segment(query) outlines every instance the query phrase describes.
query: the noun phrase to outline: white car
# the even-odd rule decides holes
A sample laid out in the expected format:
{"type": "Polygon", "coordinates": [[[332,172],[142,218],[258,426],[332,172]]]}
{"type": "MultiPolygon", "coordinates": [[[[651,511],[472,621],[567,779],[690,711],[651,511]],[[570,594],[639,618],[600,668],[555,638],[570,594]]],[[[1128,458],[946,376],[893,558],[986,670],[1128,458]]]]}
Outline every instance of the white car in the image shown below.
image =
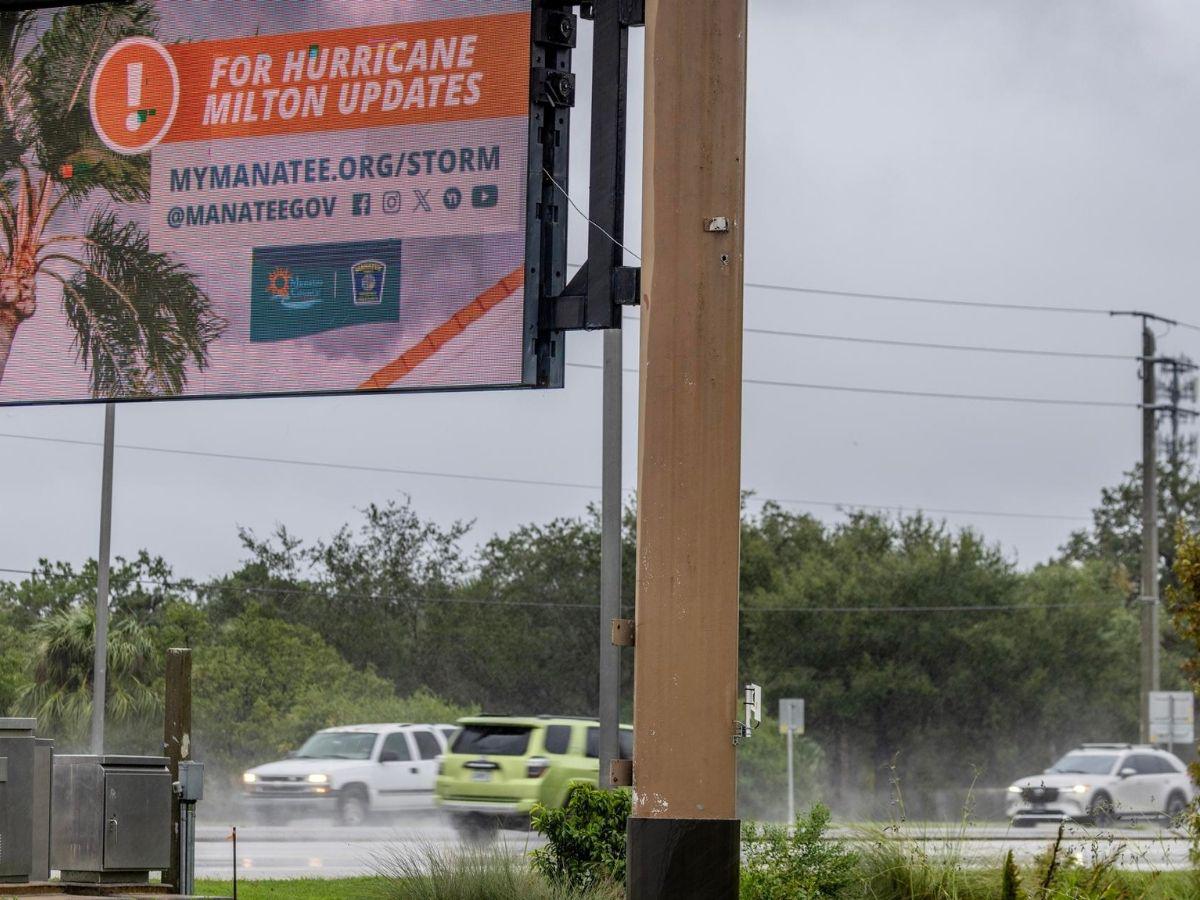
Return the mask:
{"type": "Polygon", "coordinates": [[[1008,788],[1006,811],[1014,825],[1031,825],[1039,821],[1088,820],[1098,825],[1107,825],[1119,817],[1166,816],[1173,819],[1183,812],[1196,793],[1185,766],[1175,755],[1150,746],[1114,744],[1086,744],[1068,753],[1042,774],[1021,779],[1008,788]]]}
{"type": "Polygon", "coordinates": [[[433,794],[439,760],[458,726],[442,724],[363,724],[319,730],[286,759],[258,766],[243,773],[244,795],[259,822],[275,822],[314,812],[334,815],[345,825],[363,824],[369,813],[433,808],[433,794]]]}

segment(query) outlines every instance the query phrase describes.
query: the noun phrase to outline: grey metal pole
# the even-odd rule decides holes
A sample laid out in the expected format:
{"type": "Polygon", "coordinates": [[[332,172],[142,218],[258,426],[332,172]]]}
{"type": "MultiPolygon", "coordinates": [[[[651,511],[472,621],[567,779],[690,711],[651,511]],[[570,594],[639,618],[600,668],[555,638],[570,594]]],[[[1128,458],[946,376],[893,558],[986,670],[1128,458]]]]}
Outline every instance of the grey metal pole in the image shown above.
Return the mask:
{"type": "Polygon", "coordinates": [[[1144,321],[1142,375],[1143,385],[1142,422],[1143,439],[1142,468],[1142,548],[1141,571],[1141,695],[1140,738],[1142,743],[1150,743],[1150,692],[1159,690],[1159,635],[1157,501],[1156,368],[1155,364],[1156,344],[1154,334],[1144,321]]]}
{"type": "Polygon", "coordinates": [[[97,576],[97,592],[95,616],[95,645],[91,734],[91,748],[94,755],[103,755],[105,739],[105,708],[107,665],[109,580],[112,507],[113,462],[115,433],[115,404],[109,402],[105,408],[105,415],[101,494],[100,531],[97,576]]]}
{"type": "Polygon", "coordinates": [[[601,582],[599,648],[599,754],[601,787],[613,787],[609,768],[612,760],[620,758],[619,735],[620,695],[620,648],[612,643],[611,621],[621,616],[622,546],[621,538],[622,488],[623,333],[620,328],[605,330],[603,340],[601,559],[601,582]]]}
{"type": "Polygon", "coordinates": [[[794,827],[795,822],[794,765],[794,730],[789,724],[787,731],[787,779],[788,787],[787,804],[788,828],[794,827]]]}
{"type": "Polygon", "coordinates": [[[1173,753],[1173,741],[1175,717],[1175,697],[1173,693],[1168,696],[1169,729],[1168,734],[1168,752],[1173,753]]]}

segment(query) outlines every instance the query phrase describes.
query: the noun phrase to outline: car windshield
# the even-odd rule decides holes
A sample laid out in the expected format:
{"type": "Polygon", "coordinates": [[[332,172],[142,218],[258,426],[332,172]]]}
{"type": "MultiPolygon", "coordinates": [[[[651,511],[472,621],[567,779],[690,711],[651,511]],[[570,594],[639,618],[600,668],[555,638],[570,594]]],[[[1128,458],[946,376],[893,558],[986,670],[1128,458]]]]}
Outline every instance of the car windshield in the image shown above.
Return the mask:
{"type": "Polygon", "coordinates": [[[465,725],[454,741],[452,752],[459,754],[478,754],[485,755],[518,756],[525,754],[529,743],[531,728],[527,726],[475,725],[465,725]]]}
{"type": "Polygon", "coordinates": [[[1117,759],[1117,755],[1103,754],[1068,753],[1051,767],[1048,771],[1052,773],[1070,773],[1099,775],[1111,773],[1113,767],[1117,759]]]}
{"type": "Polygon", "coordinates": [[[365,732],[321,732],[311,736],[292,758],[313,759],[338,759],[365,760],[370,758],[377,734],[365,732]]]}

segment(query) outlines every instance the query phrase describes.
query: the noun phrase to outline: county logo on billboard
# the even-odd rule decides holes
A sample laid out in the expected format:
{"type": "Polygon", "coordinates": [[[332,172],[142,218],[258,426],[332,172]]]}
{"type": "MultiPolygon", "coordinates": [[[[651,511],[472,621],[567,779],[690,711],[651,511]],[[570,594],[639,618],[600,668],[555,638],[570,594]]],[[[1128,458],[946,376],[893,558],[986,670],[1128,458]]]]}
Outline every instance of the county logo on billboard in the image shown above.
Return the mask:
{"type": "Polygon", "coordinates": [[[0,397],[0,404],[488,386],[528,386],[531,377],[530,294],[525,285],[530,134],[531,0],[395,0],[192,2],[188,0],[137,0],[0,12],[0,76],[11,111],[0,124],[0,397]]]}

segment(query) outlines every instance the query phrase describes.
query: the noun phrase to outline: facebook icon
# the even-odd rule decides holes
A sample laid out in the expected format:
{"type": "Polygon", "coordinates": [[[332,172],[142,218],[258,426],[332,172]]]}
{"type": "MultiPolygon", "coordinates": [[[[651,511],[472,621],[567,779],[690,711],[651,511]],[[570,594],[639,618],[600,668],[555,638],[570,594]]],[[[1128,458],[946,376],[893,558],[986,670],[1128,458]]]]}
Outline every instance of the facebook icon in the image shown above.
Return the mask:
{"type": "Polygon", "coordinates": [[[371,193],[355,193],[352,198],[352,214],[355,216],[369,216],[371,213],[371,193]]]}

